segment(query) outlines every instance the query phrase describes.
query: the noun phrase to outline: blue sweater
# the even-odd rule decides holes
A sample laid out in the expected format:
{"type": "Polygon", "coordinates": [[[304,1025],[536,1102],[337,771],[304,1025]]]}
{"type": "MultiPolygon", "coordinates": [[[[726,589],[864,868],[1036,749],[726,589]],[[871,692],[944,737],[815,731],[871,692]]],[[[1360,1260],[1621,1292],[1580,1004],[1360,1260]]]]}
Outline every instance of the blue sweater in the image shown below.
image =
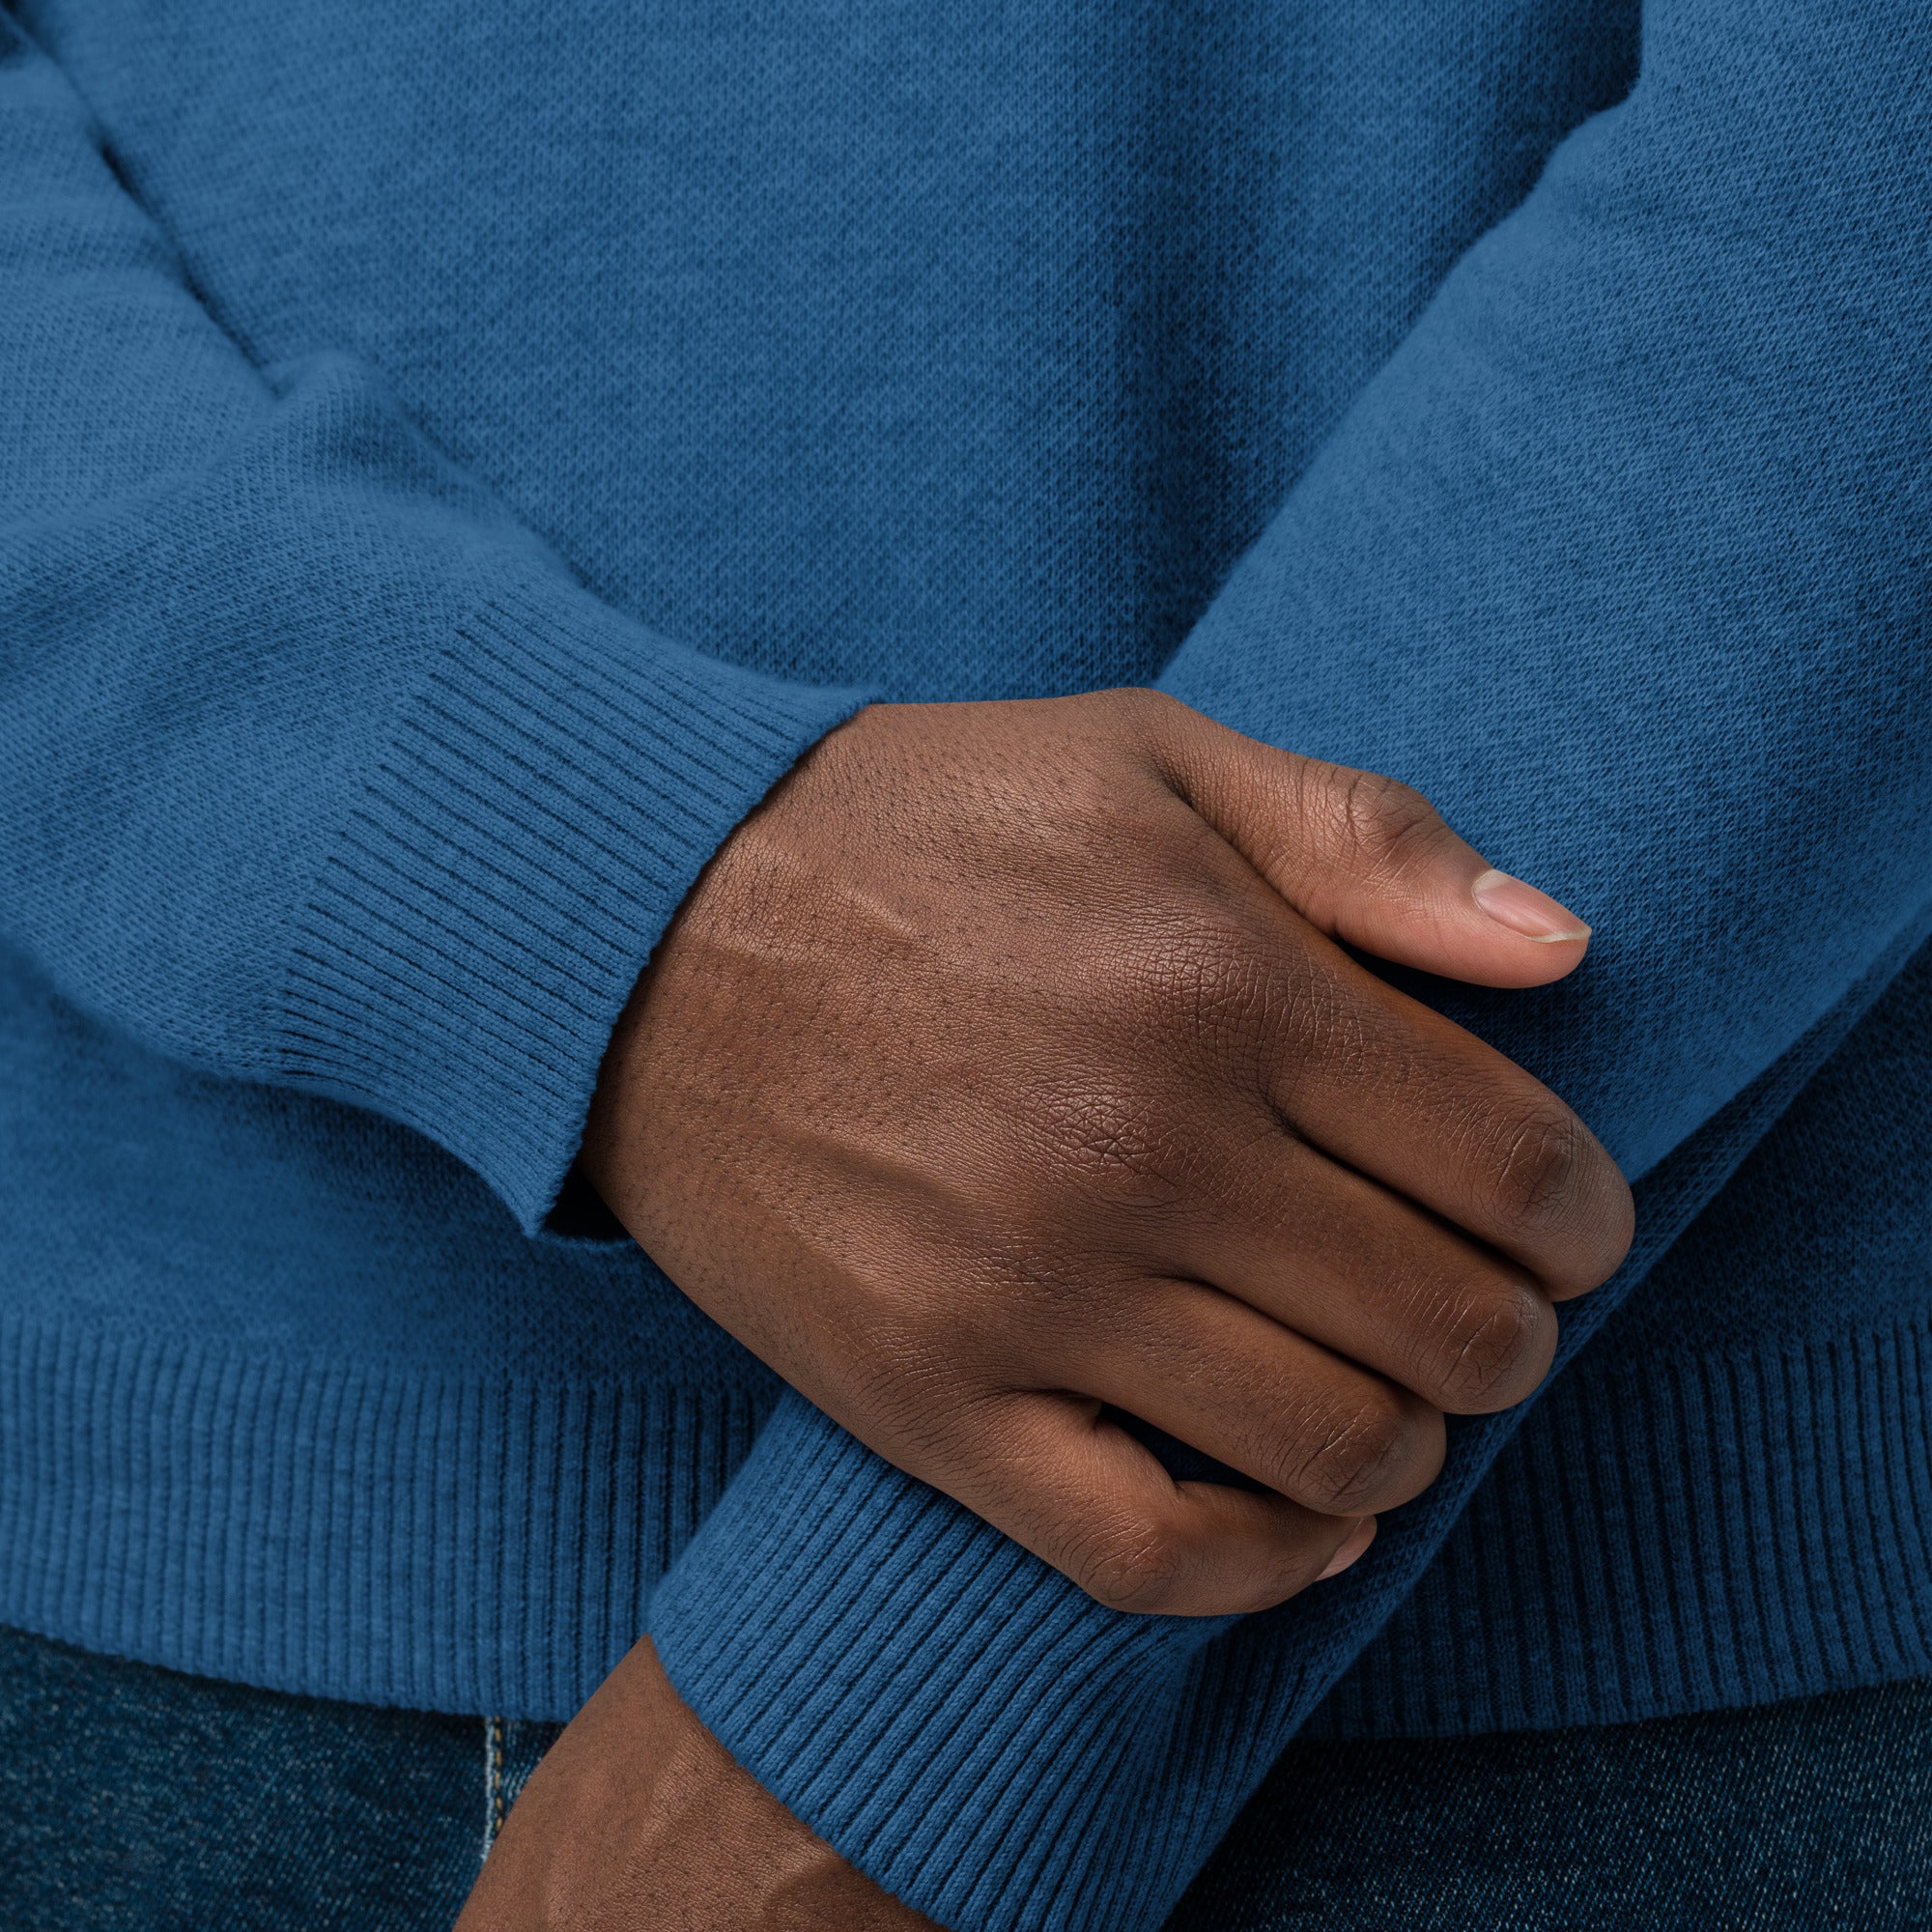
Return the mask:
{"type": "Polygon", "coordinates": [[[565,1716],[645,1627],[699,1715],[781,1800],[893,1889],[955,1928],[1152,1928],[1287,1738],[1593,1720],[1746,1702],[1932,1669],[1932,679],[1927,679],[1932,244],[1925,161],[1932,27],[1909,0],[1437,0],[1428,7],[803,4],[22,0],[0,58],[0,1619],[105,1650],[288,1690],[456,1711],[565,1716]],[[1345,1578],[1244,1623],[1112,1614],[790,1396],[602,1221],[570,1170],[611,1021],[700,865],[794,757],[866,698],[1015,696],[1153,679],[1245,731],[1408,779],[1491,858],[1579,907],[1600,937],[1576,980],[1537,994],[1422,989],[1558,1088],[1638,1180],[1640,1238],[1614,1285],[1565,1313],[1563,1368],[1539,1404],[1455,1428],[1446,1473],[1345,1578]]]}

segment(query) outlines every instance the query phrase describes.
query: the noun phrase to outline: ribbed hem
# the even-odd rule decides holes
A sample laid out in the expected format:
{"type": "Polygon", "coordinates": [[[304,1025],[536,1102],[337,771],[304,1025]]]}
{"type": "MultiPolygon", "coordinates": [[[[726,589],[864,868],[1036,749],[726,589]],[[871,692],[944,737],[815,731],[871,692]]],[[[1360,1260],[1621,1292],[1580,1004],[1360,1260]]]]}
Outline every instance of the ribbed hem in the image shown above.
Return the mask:
{"type": "Polygon", "coordinates": [[[711,1394],[589,1381],[535,1382],[371,1375],[320,1364],[203,1350],[169,1338],[0,1319],[0,1622],[105,1653],[279,1690],[419,1709],[567,1719],[646,1627],[650,1590],[725,1488],[765,1408],[751,1392],[711,1394]]]}
{"type": "Polygon", "coordinates": [[[472,1167],[503,1197],[527,1234],[541,1229],[575,1156],[600,1063],[617,1017],[655,944],[708,858],[808,747],[867,700],[865,692],[785,685],[674,647],[559,579],[498,592],[458,629],[401,718],[385,753],[326,862],[296,936],[277,1035],[282,1074],[292,1083],[375,1108],[425,1133],[472,1167]]]}
{"type": "MultiPolygon", "coordinates": [[[[1342,1577],[1240,1623],[1119,1617],[788,1396],[720,1506],[659,1589],[651,1628],[674,1683],[739,1761],[853,1861],[899,1896],[959,1932],[1153,1932],[1276,1755],[1414,1588],[1473,1494],[1502,1494],[1483,1478],[1522,1419],[1520,1410],[1458,1422],[1444,1472],[1421,1499],[1387,1518],[1368,1555],[1342,1577]]],[[[1619,1283],[1638,1280],[1727,1177],[1890,976],[1877,967],[1861,986],[1639,1186],[1639,1236],[1619,1283]]],[[[1630,1634],[1587,1592],[1568,1606],[1567,1669],[1580,1647],[1615,1654],[1630,1634]]],[[[1876,1456],[1893,1408],[1852,1406],[1824,1455],[1876,1456]]],[[[1572,1363],[1622,1296],[1608,1287],[1566,1312],[1559,1364],[1572,1363]]],[[[1790,1472],[1776,1495],[1793,1508],[1807,1492],[1774,1406],[1764,1408],[1763,1448],[1790,1472]]],[[[1858,1487],[1932,1511],[1922,1447],[1889,1490],[1864,1476],[1858,1487]]],[[[1594,1575],[1601,1542],[1587,1507],[1568,1526],[1568,1561],[1594,1575]]],[[[1922,1568],[1895,1565],[1868,1608],[1895,1582],[1915,1606],[1925,1602],[1922,1568]]],[[[1752,1538],[1802,1537],[1803,1513],[1755,1518],[1752,1538]]],[[[1762,1598],[1761,1620],[1813,1614],[1814,1600],[1762,1598]]],[[[1641,1466],[1650,1451],[1633,1407],[1619,1454],[1641,1466]]],[[[1895,1338],[1878,1345],[1894,1379],[1919,1374],[1895,1338]]],[[[1599,1505],[1615,1514],[1637,1506],[1608,1476],[1599,1505]]],[[[1565,1454],[1566,1473],[1607,1453],[1581,1441],[1565,1454]]],[[[1728,1534],[1699,1518],[1669,1528],[1691,1539],[1728,1534]]],[[[1885,1609],[1900,1628],[1924,1623],[1918,1607],[1885,1609]]],[[[1660,1477],[1651,1520],[1676,1492],[1660,1477]]],[[[1922,1388],[1911,1426],[1925,1429],[1922,1388]]]]}
{"type": "MultiPolygon", "coordinates": [[[[743,1764],[887,1888],[962,1932],[1151,1932],[1336,1663],[1330,1626],[1356,1625],[1378,1586],[1370,1558],[1354,1574],[1215,1642],[1223,1625],[1115,1615],[787,1395],[761,1433],[763,1399],[600,1382],[375,1375],[91,1325],[0,1319],[0,1621],[93,1649],[293,1692],[456,1712],[567,1719],[643,1628],[653,1630],[674,1681],[743,1764]]],[[[1421,1734],[1592,1722],[1767,1701],[1932,1671],[1932,1332],[1921,1322],[1810,1346],[1577,1372],[1505,1455],[1415,1594],[1307,1728],[1324,1735],[1421,1734]]]]}
{"type": "MultiPolygon", "coordinates": [[[[1238,1627],[1111,1613],[789,1398],[654,1602],[651,1627],[673,1682],[742,1764],[865,1871],[942,1923],[968,1932],[1151,1932],[1309,1707],[1349,1660],[1348,1632],[1378,1623],[1431,1531],[1422,1510],[1389,1519],[1380,1561],[1238,1627]]],[[[1931,1671],[1932,1336],[1914,1326],[1803,1348],[1574,1373],[1491,1471],[1445,1550],[1311,1727],[1321,1735],[1419,1734],[1597,1722],[1763,1702],[1931,1671]]]]}
{"type": "Polygon", "coordinates": [[[1308,1736],[1420,1736],[1599,1723],[1756,1704],[1932,1672],[1932,1335],[1922,1319],[1889,1330],[1756,1351],[1624,1361],[1586,1355],[1554,1388],[1502,1455],[1441,1552],[1383,1632],[1307,1724],[1308,1736]]]}

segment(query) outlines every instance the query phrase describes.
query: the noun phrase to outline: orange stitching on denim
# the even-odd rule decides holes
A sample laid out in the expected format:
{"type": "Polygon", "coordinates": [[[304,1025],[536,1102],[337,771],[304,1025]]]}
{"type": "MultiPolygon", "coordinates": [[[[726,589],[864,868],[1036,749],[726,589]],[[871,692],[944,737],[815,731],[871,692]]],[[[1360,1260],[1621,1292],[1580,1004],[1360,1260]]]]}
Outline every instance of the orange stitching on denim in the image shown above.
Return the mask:
{"type": "Polygon", "coordinates": [[[486,1718],[486,1810],[484,1853],[487,1857],[503,1823],[504,1720],[499,1715],[486,1718]]]}

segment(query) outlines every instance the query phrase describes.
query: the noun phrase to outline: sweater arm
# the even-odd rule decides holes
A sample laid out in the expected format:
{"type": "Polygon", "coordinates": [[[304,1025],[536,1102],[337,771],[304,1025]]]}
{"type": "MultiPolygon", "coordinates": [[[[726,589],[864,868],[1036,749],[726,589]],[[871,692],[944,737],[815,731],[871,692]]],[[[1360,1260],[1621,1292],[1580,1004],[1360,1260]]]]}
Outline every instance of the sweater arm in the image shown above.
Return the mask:
{"type": "MultiPolygon", "coordinates": [[[[1656,0],[1635,92],[1564,143],[1526,203],[1468,253],[1291,496],[1162,679],[1168,689],[1248,733],[1410,781],[1486,855],[1556,893],[1597,924],[1591,956],[1574,980],[1531,995],[1417,988],[1557,1088],[1640,1181],[1637,1247],[1614,1283],[1564,1312],[1567,1360],[1731,1171],[1918,943],[1932,889],[1932,696],[1924,609],[1932,472],[1921,383],[1932,358],[1932,234],[1922,216],[1929,34],[1914,8],[1656,0]]],[[[653,1627],[672,1678],[740,1760],[867,1870],[951,1927],[1152,1930],[1296,1727],[1407,1592],[1523,1410],[1456,1426],[1444,1473],[1346,1577],[1238,1626],[1116,1616],[791,1403],[653,1605],[653,1627]]]]}
{"type": "Polygon", "coordinates": [[[371,368],[345,353],[258,369],[195,298],[165,238],[120,184],[84,108],[57,68],[0,14],[0,942],[29,953],[67,995],[148,1045],[221,1073],[326,1094],[381,1111],[437,1140],[491,1182],[528,1233],[542,1226],[573,1158],[601,1056],[654,942],[708,856],[799,754],[863,698],[752,675],[668,641],[580,589],[554,555],[410,426],[371,368]]]}

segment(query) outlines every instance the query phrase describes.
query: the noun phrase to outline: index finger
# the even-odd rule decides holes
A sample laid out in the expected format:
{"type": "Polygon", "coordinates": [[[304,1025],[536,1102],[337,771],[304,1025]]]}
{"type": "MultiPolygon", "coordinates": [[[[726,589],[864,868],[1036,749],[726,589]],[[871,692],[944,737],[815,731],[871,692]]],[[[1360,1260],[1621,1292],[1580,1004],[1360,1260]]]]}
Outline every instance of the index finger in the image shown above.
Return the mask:
{"type": "Polygon", "coordinates": [[[1630,1190],[1612,1159],[1577,1115],[1542,1083],[1463,1028],[1377,978],[1318,933],[1305,928],[1279,1009],[1290,1017],[1268,1045],[1268,1095],[1285,1125],[1324,1151],[1437,1213],[1531,1270],[1554,1300],[1583,1293],[1608,1278],[1627,1253],[1634,1227],[1630,1190]]]}

